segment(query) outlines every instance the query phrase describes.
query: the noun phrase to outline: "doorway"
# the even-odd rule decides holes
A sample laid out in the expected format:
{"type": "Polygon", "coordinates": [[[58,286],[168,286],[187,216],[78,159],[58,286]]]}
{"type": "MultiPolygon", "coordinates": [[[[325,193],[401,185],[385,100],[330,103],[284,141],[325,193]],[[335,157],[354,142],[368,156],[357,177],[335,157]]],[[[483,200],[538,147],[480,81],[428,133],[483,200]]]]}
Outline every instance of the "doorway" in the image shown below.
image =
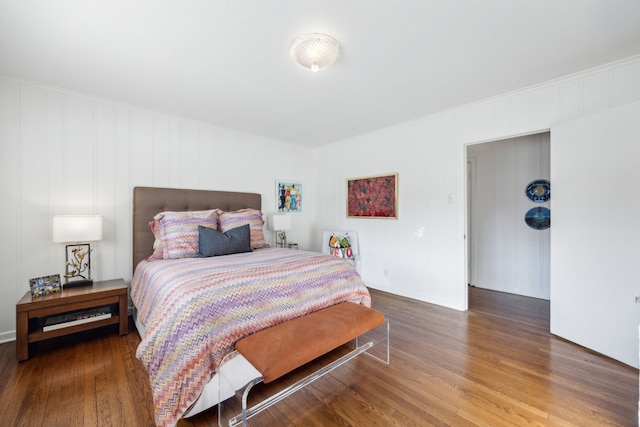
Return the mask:
{"type": "Polygon", "coordinates": [[[469,285],[484,289],[546,300],[550,300],[550,229],[541,221],[531,223],[531,217],[525,218],[528,212],[543,212],[551,206],[551,198],[528,196],[526,190],[535,181],[548,182],[550,177],[550,132],[539,133],[467,146],[467,157],[468,279],[469,285]]]}

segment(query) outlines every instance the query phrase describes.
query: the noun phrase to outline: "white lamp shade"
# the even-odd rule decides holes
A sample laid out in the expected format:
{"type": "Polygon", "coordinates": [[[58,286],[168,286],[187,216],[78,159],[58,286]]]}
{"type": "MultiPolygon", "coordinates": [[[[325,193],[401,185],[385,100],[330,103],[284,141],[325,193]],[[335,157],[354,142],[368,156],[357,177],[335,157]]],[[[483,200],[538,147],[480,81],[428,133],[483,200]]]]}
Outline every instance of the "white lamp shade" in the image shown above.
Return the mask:
{"type": "Polygon", "coordinates": [[[289,230],[292,228],[291,217],[288,215],[273,215],[269,217],[270,223],[270,229],[276,231],[280,231],[289,230]]]}
{"type": "Polygon", "coordinates": [[[55,215],[53,218],[53,242],[76,242],[97,241],[102,239],[102,230],[103,220],[101,215],[55,215]]]}

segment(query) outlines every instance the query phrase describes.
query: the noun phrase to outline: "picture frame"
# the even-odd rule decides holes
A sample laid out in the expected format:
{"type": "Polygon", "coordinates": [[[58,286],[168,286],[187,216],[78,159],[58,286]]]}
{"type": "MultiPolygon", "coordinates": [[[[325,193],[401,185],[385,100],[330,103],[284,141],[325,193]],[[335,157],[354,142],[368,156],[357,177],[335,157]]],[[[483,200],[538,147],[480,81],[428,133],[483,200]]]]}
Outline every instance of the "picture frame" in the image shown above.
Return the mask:
{"type": "Polygon", "coordinates": [[[389,219],[397,219],[398,215],[397,211],[398,177],[397,173],[379,175],[359,178],[347,179],[347,218],[366,218],[389,219]]]}
{"type": "Polygon", "coordinates": [[[282,180],[276,180],[275,190],[276,194],[276,214],[301,214],[303,211],[303,183],[298,181],[282,180]]]}
{"type": "Polygon", "coordinates": [[[60,274],[51,275],[35,278],[29,279],[30,288],[32,297],[36,297],[45,295],[57,292],[62,290],[60,278],[60,274]]]}
{"type": "Polygon", "coordinates": [[[74,284],[86,283],[91,281],[91,263],[90,259],[91,251],[90,244],[72,244],[66,246],[65,271],[65,286],[67,285],[71,286],[74,284]]]}

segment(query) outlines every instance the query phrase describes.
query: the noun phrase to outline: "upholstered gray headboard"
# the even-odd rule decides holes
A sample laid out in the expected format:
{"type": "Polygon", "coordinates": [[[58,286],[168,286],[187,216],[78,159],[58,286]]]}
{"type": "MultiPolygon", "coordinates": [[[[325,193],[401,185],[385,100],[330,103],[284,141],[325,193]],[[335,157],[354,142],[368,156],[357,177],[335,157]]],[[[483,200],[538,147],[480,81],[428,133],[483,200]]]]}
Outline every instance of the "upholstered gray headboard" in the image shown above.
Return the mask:
{"type": "Polygon", "coordinates": [[[134,187],[133,192],[133,270],[140,261],[152,254],[153,250],[154,237],[149,227],[149,223],[157,213],[165,211],[188,211],[212,209],[216,208],[226,211],[233,211],[245,208],[251,208],[261,210],[261,194],[236,192],[163,188],[143,187],[134,187]]]}

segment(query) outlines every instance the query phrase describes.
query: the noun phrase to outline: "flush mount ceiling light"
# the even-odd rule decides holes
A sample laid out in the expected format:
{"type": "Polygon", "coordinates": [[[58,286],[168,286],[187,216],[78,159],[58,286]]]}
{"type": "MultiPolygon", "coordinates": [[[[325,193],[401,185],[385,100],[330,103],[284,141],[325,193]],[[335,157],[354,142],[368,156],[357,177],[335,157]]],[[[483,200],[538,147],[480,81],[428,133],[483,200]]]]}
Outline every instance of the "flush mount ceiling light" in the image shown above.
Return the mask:
{"type": "Polygon", "coordinates": [[[327,68],[335,63],[338,59],[340,55],[340,45],[338,41],[332,37],[328,35],[320,33],[311,33],[301,35],[292,41],[289,48],[290,55],[297,64],[304,68],[315,72],[327,68]]]}

